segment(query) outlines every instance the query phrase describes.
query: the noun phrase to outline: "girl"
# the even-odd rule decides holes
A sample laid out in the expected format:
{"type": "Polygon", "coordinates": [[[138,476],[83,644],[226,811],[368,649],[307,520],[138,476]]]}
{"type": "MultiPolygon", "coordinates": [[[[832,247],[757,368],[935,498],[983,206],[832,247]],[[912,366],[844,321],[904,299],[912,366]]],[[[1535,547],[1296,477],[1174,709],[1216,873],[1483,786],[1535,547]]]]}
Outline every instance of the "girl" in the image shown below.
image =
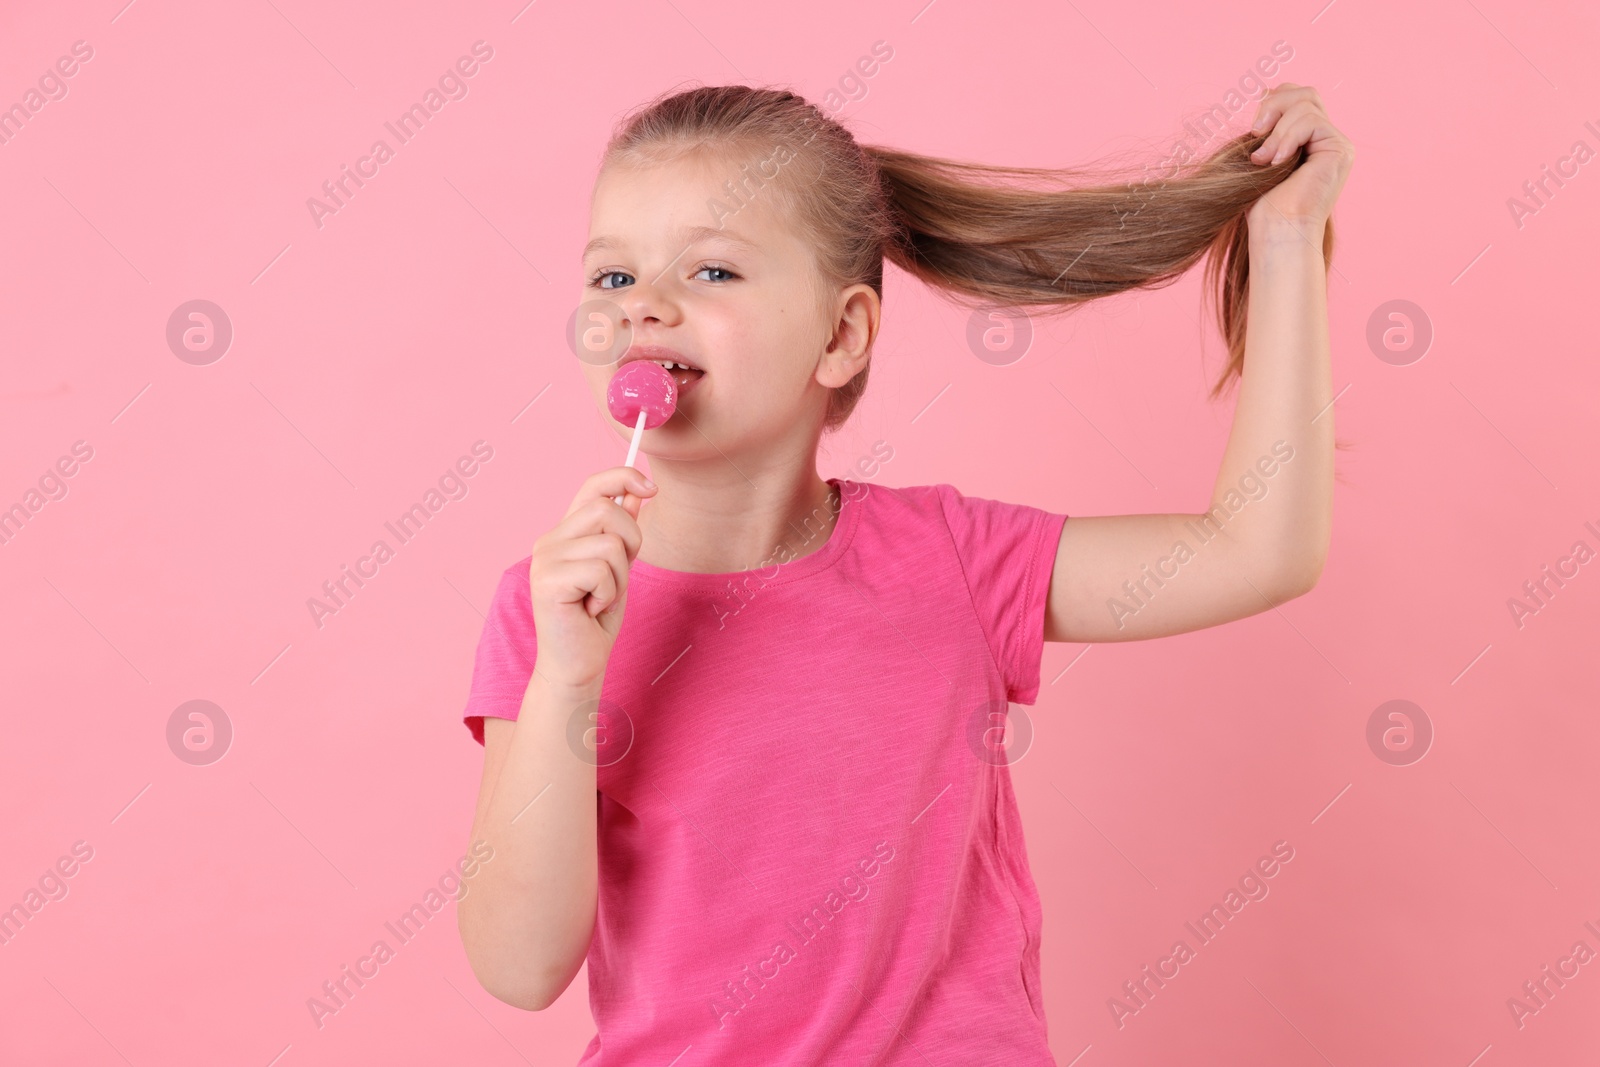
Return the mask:
{"type": "Polygon", "coordinates": [[[1282,84],[1262,98],[1255,127],[1179,177],[1131,186],[1025,189],[994,180],[1059,174],[963,164],[859,144],[845,128],[793,93],[737,86],[697,88],[659,99],[625,121],[609,144],[593,191],[583,310],[605,309],[627,342],[619,360],[578,350],[598,406],[618,365],[636,358],[670,362],[681,392],[676,415],[642,439],[659,486],[626,465],[600,471],[581,484],[564,518],[502,575],[478,648],[464,721],[486,752],[472,835],[493,847],[458,918],[475,975],[497,999],[535,1011],[553,1003],[587,959],[595,1036],[579,1063],[609,1066],[1051,1064],[1040,985],[1040,914],[1000,736],[1009,702],[1035,703],[1043,642],[1143,639],[1221,624],[1305,593],[1317,582],[1330,534],[1333,444],[1324,272],[1332,254],[1330,214],[1354,156],[1311,88],[1282,84]],[[948,484],[893,488],[816,474],[819,439],[846,420],[864,390],[881,313],[883,259],[979,307],[1060,307],[1177,278],[1209,251],[1224,332],[1241,393],[1209,513],[1078,517],[963,495],[948,484]]]}

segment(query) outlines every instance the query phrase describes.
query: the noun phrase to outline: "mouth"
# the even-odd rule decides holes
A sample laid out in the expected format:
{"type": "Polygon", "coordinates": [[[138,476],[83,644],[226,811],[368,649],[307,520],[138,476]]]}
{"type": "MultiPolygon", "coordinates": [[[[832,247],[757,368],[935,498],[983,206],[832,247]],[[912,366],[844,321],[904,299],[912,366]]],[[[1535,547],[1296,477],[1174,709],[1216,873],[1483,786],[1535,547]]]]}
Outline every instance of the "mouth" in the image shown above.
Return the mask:
{"type": "Polygon", "coordinates": [[[691,385],[696,383],[705,376],[705,372],[698,368],[691,367],[671,361],[652,361],[665,368],[678,386],[680,397],[686,393],[691,385]]]}
{"type": "Polygon", "coordinates": [[[653,362],[665,369],[678,386],[680,398],[684,395],[705,376],[705,371],[689,362],[676,351],[659,346],[642,346],[626,352],[617,364],[619,368],[627,363],[637,360],[653,362]]]}

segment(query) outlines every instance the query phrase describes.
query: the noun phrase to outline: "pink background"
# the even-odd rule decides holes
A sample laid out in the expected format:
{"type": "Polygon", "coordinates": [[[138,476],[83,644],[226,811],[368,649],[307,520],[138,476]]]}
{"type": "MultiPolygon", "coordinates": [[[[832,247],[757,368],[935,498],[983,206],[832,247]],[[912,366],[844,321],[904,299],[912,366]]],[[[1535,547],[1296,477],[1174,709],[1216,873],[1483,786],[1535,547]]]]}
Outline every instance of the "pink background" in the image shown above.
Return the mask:
{"type": "MultiPolygon", "coordinates": [[[[1600,1053],[1600,964],[1589,964],[1519,1029],[1505,1003],[1600,924],[1595,646],[1600,564],[1592,561],[1519,630],[1506,602],[1600,523],[1594,290],[1600,175],[1592,161],[1519,229],[1506,202],[1599,125],[1595,12],[1581,4],[1133,4],[821,3],[770,10],[703,3],[228,4],[111,0],[93,4],[6,5],[0,17],[0,104],[20,98],[79,39],[95,54],[1,151],[0,508],[16,503],[81,439],[94,455],[0,552],[0,675],[6,746],[0,784],[0,906],[10,906],[80,839],[94,856],[0,953],[0,1062],[90,1064],[574,1063],[592,1033],[585,974],[544,1014],[508,1008],[477,987],[447,906],[319,1030],[305,1003],[371,946],[465,851],[482,754],[459,720],[483,613],[499,574],[560,516],[581,477],[622,460],[564,343],[595,160],[616,116],[662,89],[688,82],[786,84],[817,102],[880,39],[895,52],[840,113],[865,142],[1001,163],[1064,167],[1116,153],[1153,161],[1281,40],[1295,51],[1270,80],[1314,85],[1360,156],[1336,215],[1341,243],[1329,287],[1340,454],[1334,542],[1320,586],[1282,608],[1202,633],[1104,647],[1048,644],[1033,748],[1013,769],[1045,915],[1043,984],[1059,1063],[1582,1064],[1600,1053]],[[1106,1004],[1280,839],[1296,851],[1270,888],[1120,1029],[1106,1004]],[[480,38],[495,51],[453,100],[320,230],[304,204],[480,38]],[[305,604],[480,439],[494,450],[468,487],[319,630],[305,604]],[[202,767],[176,759],[165,734],[174,708],[196,698],[217,703],[235,730],[226,758],[202,767]],[[1390,766],[1367,746],[1367,719],[1391,698],[1419,704],[1436,734],[1420,762],[1390,766]],[[1426,356],[1401,367],[1379,360],[1365,339],[1374,310],[1397,298],[1418,304],[1436,332],[1426,356]],[[174,308],[213,300],[232,320],[232,347],[206,367],[178,360],[164,338],[174,308]]],[[[1010,367],[984,364],[965,345],[966,315],[894,270],[869,392],[821,464],[832,475],[888,441],[880,484],[952,483],[966,492],[1082,515],[1203,509],[1232,410],[1204,399],[1223,352],[1197,279],[1039,324],[1033,350],[1010,367]]]]}

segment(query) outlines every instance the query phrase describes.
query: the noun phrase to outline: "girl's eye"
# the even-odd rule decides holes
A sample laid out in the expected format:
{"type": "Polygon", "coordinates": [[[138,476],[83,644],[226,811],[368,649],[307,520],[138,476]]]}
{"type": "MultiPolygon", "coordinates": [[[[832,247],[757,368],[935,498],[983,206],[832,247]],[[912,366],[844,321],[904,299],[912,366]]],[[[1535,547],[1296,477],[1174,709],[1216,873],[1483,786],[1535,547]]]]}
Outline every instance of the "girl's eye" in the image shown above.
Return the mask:
{"type": "Polygon", "coordinates": [[[598,272],[591,278],[590,283],[593,287],[604,289],[617,288],[614,286],[607,286],[602,283],[605,278],[617,275],[622,275],[626,276],[626,272],[615,270],[603,270],[598,272]]]}
{"type": "MultiPolygon", "coordinates": [[[[592,276],[589,283],[591,287],[602,289],[619,289],[621,285],[608,285],[604,284],[605,279],[616,276],[631,277],[626,271],[606,269],[597,272],[592,276]]],[[[717,282],[739,277],[735,272],[719,265],[712,264],[703,266],[696,271],[697,276],[708,271],[717,272],[727,276],[726,278],[712,278],[706,280],[717,282]]]]}

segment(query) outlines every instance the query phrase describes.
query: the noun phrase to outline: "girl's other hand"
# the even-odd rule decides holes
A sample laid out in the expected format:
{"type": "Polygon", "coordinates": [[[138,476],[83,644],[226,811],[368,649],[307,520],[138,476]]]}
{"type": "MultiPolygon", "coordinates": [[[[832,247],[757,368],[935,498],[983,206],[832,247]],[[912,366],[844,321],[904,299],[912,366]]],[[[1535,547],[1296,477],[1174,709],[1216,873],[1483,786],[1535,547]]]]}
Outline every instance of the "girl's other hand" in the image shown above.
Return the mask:
{"type": "Polygon", "coordinates": [[[1269,132],[1263,144],[1250,155],[1253,162],[1273,166],[1293,156],[1302,145],[1307,146],[1307,156],[1288,177],[1259,200],[1250,212],[1268,225],[1282,220],[1317,230],[1328,220],[1355,158],[1352,143],[1330,122],[1315,88],[1284,83],[1268,91],[1260,102],[1253,130],[1257,133],[1269,132]]]}
{"type": "Polygon", "coordinates": [[[643,541],[636,517],[643,502],[657,491],[640,472],[629,466],[617,466],[593,474],[581,485],[564,519],[534,543],[529,576],[537,645],[537,665],[541,675],[558,684],[581,686],[600,682],[622,622],[629,568],[643,541]],[[612,499],[625,493],[621,506],[612,499]]]}

